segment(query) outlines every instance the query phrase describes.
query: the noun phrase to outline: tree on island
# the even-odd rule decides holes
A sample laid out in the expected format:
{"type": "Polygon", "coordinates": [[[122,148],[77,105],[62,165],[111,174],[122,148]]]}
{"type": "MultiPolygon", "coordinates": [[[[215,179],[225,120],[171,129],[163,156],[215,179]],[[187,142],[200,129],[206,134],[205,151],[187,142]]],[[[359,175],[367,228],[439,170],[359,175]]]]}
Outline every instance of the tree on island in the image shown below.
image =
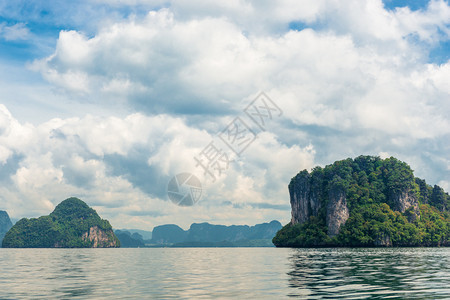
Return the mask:
{"type": "Polygon", "coordinates": [[[292,221],[281,229],[273,239],[273,243],[279,247],[314,247],[337,246],[367,247],[374,246],[448,246],[450,237],[450,214],[448,210],[450,206],[450,196],[441,187],[428,185],[423,179],[415,178],[409,165],[393,157],[385,159],[371,156],[360,156],[356,158],[338,161],[323,168],[317,166],[310,172],[303,170],[292,179],[289,185],[292,210],[292,221]]]}
{"type": "Polygon", "coordinates": [[[115,235],[109,222],[100,218],[96,211],[81,200],[77,198],[68,198],[59,204],[50,215],[37,218],[28,219],[24,218],[18,221],[5,235],[2,245],[6,248],[53,248],[57,247],[64,248],[120,247],[120,243],[118,239],[115,235]]]}

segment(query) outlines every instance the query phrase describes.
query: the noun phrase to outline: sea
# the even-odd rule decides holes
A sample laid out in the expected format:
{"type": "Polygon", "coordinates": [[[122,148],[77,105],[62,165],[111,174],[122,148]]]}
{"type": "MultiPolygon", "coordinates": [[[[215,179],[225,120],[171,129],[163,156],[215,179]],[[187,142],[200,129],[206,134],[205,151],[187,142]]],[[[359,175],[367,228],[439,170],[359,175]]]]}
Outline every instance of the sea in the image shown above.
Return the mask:
{"type": "Polygon", "coordinates": [[[301,299],[450,299],[450,248],[354,248],[293,249],[283,248],[150,248],[88,249],[0,249],[0,299],[286,299],[295,297],[301,299]]]}

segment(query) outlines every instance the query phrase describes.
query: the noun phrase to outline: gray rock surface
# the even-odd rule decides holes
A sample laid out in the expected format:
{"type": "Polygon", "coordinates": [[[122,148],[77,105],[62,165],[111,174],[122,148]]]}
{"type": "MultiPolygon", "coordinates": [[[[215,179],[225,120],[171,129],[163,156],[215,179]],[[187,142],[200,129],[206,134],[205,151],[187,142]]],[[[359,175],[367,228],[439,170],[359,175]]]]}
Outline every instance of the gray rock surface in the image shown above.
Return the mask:
{"type": "Polygon", "coordinates": [[[410,189],[396,193],[392,192],[390,194],[390,199],[391,203],[394,203],[394,209],[403,213],[407,210],[411,208],[411,213],[410,222],[420,217],[419,203],[417,195],[410,189]]]}
{"type": "Polygon", "coordinates": [[[328,229],[328,235],[333,236],[337,235],[341,226],[346,222],[349,217],[349,210],[347,206],[345,192],[341,189],[336,187],[329,190],[329,200],[327,208],[326,220],[328,229]]]}
{"type": "Polygon", "coordinates": [[[301,224],[305,223],[308,219],[310,215],[309,205],[310,199],[310,175],[306,172],[301,172],[293,179],[289,185],[290,201],[292,210],[291,211],[291,215],[292,217],[291,222],[294,226],[294,224],[301,224]]]}

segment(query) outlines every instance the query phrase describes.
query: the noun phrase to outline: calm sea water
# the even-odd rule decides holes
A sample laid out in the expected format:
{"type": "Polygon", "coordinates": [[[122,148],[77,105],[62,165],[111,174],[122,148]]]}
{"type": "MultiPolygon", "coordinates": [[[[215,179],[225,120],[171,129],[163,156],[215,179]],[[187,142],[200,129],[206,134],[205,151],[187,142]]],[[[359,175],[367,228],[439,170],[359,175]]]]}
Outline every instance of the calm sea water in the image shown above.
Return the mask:
{"type": "Polygon", "coordinates": [[[208,298],[259,299],[279,299],[293,297],[312,299],[329,298],[376,299],[382,298],[417,299],[450,299],[450,248],[358,249],[288,249],[266,248],[149,248],[145,249],[0,249],[0,299],[140,299],[195,299],[208,298]]]}

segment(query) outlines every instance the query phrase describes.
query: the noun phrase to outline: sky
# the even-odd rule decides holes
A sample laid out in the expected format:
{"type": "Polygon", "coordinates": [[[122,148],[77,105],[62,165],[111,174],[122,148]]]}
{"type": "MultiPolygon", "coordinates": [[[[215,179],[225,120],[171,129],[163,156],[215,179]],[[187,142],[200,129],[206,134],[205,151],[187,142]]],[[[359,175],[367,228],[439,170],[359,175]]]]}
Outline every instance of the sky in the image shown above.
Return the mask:
{"type": "Polygon", "coordinates": [[[160,224],[177,224],[186,229],[194,222],[208,222],[216,224],[254,224],[276,220],[286,224],[290,219],[288,182],[301,170],[360,155],[393,156],[408,163],[419,177],[450,191],[450,3],[443,0],[420,1],[390,0],[279,0],[180,1],[176,0],[84,0],[78,1],[0,0],[0,209],[5,210],[15,219],[48,215],[60,201],[72,196],[78,197],[93,207],[116,228],[137,228],[149,230],[160,224]],[[181,173],[193,174],[201,184],[201,198],[194,206],[175,205],[167,196],[168,182],[181,173]],[[221,168],[203,168],[213,153],[221,168]]]}

